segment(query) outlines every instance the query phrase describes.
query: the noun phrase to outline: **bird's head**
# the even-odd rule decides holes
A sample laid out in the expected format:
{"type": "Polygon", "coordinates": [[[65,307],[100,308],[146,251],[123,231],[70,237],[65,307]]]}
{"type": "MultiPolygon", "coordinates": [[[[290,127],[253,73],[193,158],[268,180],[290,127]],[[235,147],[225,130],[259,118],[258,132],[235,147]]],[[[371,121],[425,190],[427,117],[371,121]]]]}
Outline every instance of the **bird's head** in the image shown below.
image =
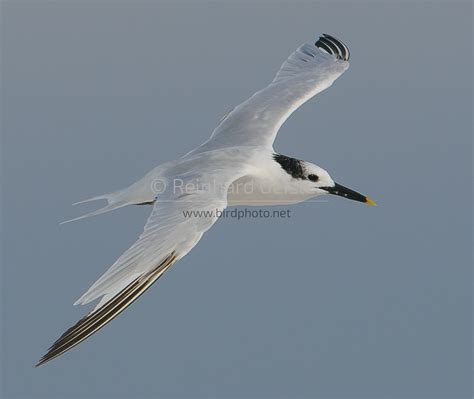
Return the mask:
{"type": "Polygon", "coordinates": [[[374,206],[377,204],[367,197],[355,191],[337,183],[334,181],[326,170],[310,162],[302,161],[302,172],[303,172],[301,184],[305,185],[307,190],[311,190],[316,195],[332,194],[353,200],[365,203],[374,206]]]}
{"type": "Polygon", "coordinates": [[[334,181],[326,170],[316,165],[309,162],[289,157],[279,154],[274,154],[273,159],[280,165],[281,169],[288,180],[288,186],[291,190],[296,191],[296,195],[302,198],[308,198],[321,195],[330,194],[337,195],[349,199],[365,203],[369,205],[376,206],[375,202],[363,195],[357,192],[339,184],[334,181]]]}

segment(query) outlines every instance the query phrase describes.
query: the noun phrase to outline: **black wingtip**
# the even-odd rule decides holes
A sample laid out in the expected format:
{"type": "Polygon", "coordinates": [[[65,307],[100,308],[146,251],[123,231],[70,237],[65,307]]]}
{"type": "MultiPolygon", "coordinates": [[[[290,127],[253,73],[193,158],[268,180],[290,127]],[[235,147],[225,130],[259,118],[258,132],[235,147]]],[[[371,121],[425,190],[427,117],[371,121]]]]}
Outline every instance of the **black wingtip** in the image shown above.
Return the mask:
{"type": "Polygon", "coordinates": [[[100,307],[87,314],[74,325],[64,332],[53,344],[48,350],[46,354],[40,359],[36,365],[38,367],[65,353],[86,339],[99,330],[124,310],[157,280],[178,260],[178,255],[176,251],[173,251],[152,270],[138,277],[125,287],[112,298],[100,307]]]}
{"type": "Polygon", "coordinates": [[[47,357],[47,355],[43,355],[45,356],[42,356],[39,360],[34,366],[36,368],[46,363],[51,360],[52,360],[47,357]]]}
{"type": "Polygon", "coordinates": [[[48,360],[41,358],[34,366],[35,368],[39,367],[48,361],[48,360]]]}
{"type": "Polygon", "coordinates": [[[343,42],[328,34],[323,34],[316,42],[315,44],[317,47],[322,49],[330,54],[334,55],[338,59],[346,61],[349,61],[350,57],[350,53],[348,48],[343,42]]]}

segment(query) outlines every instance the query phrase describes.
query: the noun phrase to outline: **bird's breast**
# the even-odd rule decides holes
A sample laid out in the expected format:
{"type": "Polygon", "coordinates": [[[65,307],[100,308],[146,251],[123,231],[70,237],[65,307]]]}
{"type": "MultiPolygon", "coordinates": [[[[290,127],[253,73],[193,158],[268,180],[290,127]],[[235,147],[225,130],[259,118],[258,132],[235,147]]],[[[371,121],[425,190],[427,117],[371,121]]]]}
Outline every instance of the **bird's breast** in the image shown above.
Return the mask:
{"type": "Polygon", "coordinates": [[[279,179],[274,176],[255,176],[249,175],[241,178],[232,183],[229,188],[227,198],[229,206],[243,205],[252,206],[267,206],[292,204],[302,202],[308,199],[308,195],[293,187],[285,181],[279,179]]]}

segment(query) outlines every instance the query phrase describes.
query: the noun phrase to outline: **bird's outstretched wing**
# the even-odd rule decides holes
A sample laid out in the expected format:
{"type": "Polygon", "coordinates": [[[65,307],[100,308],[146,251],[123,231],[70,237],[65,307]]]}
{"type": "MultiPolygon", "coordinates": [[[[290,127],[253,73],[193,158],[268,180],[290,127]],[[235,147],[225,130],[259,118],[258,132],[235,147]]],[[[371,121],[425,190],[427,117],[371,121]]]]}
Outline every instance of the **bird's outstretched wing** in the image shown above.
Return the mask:
{"type": "Polygon", "coordinates": [[[86,304],[98,298],[102,298],[95,308],[60,337],[40,360],[36,366],[43,364],[64,353],[90,336],[123,311],[173,265],[193,248],[203,235],[218,219],[218,210],[223,210],[227,205],[227,188],[234,178],[228,173],[237,174],[233,171],[212,176],[208,175],[204,181],[202,175],[185,181],[186,192],[169,188],[156,202],[140,237],[89,289],[75,304],[86,304]],[[203,186],[203,182],[209,181],[209,185],[203,186]]]}
{"type": "Polygon", "coordinates": [[[259,146],[272,147],[275,138],[279,129],[292,112],[315,95],[331,86],[334,81],[349,67],[349,50],[341,41],[325,33],[313,44],[303,44],[284,62],[274,79],[266,88],[257,92],[247,100],[236,107],[226,115],[211,135],[210,139],[190,153],[205,151],[216,148],[239,146],[259,146]]]}

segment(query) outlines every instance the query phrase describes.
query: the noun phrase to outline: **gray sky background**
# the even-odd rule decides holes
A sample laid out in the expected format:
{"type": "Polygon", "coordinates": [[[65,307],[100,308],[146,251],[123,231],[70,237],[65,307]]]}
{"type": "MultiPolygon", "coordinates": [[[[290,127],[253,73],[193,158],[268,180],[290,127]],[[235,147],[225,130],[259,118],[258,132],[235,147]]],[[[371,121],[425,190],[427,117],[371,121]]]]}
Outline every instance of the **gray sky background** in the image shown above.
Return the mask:
{"type": "Polygon", "coordinates": [[[419,2],[191,3],[164,3],[156,1],[2,1],[2,17],[2,346],[3,396],[14,398],[124,397],[345,398],[466,398],[471,396],[472,288],[471,260],[472,148],[472,2],[419,2]],[[96,218],[59,227],[58,223],[93,207],[71,208],[74,201],[126,186],[159,163],[178,157],[205,140],[224,113],[269,82],[283,61],[301,42],[313,41],[325,31],[345,41],[352,52],[351,67],[331,88],[297,110],[282,128],[274,147],[281,153],[311,161],[328,169],[337,181],[368,195],[380,204],[375,208],[333,197],[326,203],[307,203],[291,207],[291,219],[221,220],[210,230],[196,248],[119,318],[74,350],[38,370],[32,366],[57,337],[88,310],[70,305],[135,240],[151,208],[131,207],[96,218]]]}

